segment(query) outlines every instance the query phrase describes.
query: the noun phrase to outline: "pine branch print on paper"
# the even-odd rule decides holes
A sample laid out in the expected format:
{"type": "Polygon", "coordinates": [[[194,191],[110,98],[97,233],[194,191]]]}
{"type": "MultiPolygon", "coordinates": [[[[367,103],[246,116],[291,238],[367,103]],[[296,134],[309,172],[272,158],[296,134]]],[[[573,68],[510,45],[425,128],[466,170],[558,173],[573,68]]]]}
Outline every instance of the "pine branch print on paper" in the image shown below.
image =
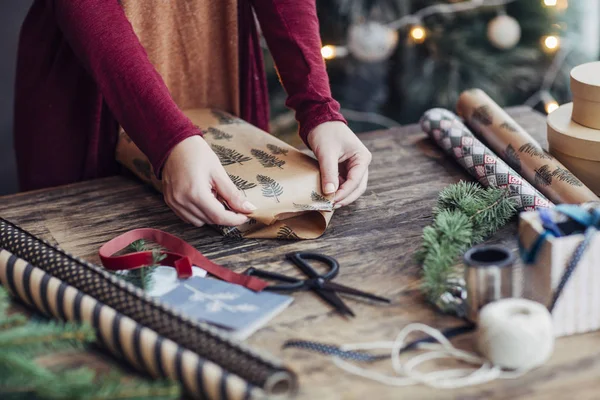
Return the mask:
{"type": "Polygon", "coordinates": [[[244,155],[232,149],[219,145],[214,144],[210,146],[218,157],[220,161],[223,166],[231,165],[237,163],[241,165],[245,162],[252,160],[252,158],[244,155]]]}
{"type": "Polygon", "coordinates": [[[225,140],[230,141],[233,137],[233,135],[227,133],[221,130],[211,127],[208,128],[208,133],[216,140],[225,140]]]}
{"type": "Polygon", "coordinates": [[[560,167],[558,167],[552,172],[552,176],[559,180],[560,181],[565,182],[573,186],[575,186],[579,187],[583,186],[582,182],[568,170],[560,167]]]}
{"type": "Polygon", "coordinates": [[[512,145],[509,144],[506,149],[504,155],[505,153],[505,159],[508,164],[518,173],[522,172],[521,171],[521,163],[520,158],[518,154],[512,145]]]}
{"type": "Polygon", "coordinates": [[[485,126],[488,126],[492,124],[493,120],[492,121],[492,116],[489,109],[489,106],[480,106],[473,112],[472,117],[473,122],[475,122],[485,126]]]}
{"type": "Polygon", "coordinates": [[[225,238],[230,239],[242,239],[243,235],[241,231],[236,227],[217,225],[218,230],[220,231],[225,238]]]}
{"type": "Polygon", "coordinates": [[[330,211],[333,209],[333,205],[330,200],[315,191],[312,191],[311,196],[312,201],[318,204],[301,204],[293,203],[294,207],[298,209],[303,210],[310,211],[308,210],[317,211],[330,211]]]}
{"type": "Polygon", "coordinates": [[[545,165],[535,170],[535,176],[534,180],[536,185],[544,186],[548,186],[551,185],[552,181],[553,175],[548,165],[545,165]]]}
{"type": "Polygon", "coordinates": [[[227,125],[234,124],[243,123],[244,121],[240,119],[222,111],[216,109],[212,109],[211,112],[213,116],[214,117],[218,120],[218,124],[223,125],[227,125]]]}
{"type": "Polygon", "coordinates": [[[262,167],[268,168],[277,167],[281,169],[286,162],[276,157],[261,150],[257,149],[252,149],[251,154],[264,166],[262,167]]]}
{"type": "Polygon", "coordinates": [[[523,153],[527,154],[533,157],[537,157],[541,159],[552,159],[553,157],[540,147],[536,144],[532,143],[526,143],[526,144],[520,147],[519,150],[522,154],[523,153]]]}
{"type": "Polygon", "coordinates": [[[517,132],[517,130],[512,124],[508,122],[505,122],[501,124],[500,127],[501,128],[511,132],[517,132]]]}
{"type": "Polygon", "coordinates": [[[280,202],[279,198],[283,193],[283,189],[280,184],[273,179],[267,176],[261,175],[257,175],[257,179],[258,183],[262,186],[262,193],[264,197],[270,198],[274,198],[278,203],[280,202]]]}
{"type": "Polygon", "coordinates": [[[267,148],[271,151],[272,154],[278,155],[282,155],[286,156],[288,154],[288,150],[272,144],[267,144],[267,148]]]}
{"type": "Polygon", "coordinates": [[[256,187],[257,183],[249,182],[240,177],[236,175],[228,174],[233,183],[235,184],[238,189],[239,190],[243,192],[244,196],[246,196],[246,192],[245,191],[256,187]]]}
{"type": "Polygon", "coordinates": [[[278,230],[277,237],[279,239],[295,240],[300,238],[291,228],[285,225],[278,230]]]}

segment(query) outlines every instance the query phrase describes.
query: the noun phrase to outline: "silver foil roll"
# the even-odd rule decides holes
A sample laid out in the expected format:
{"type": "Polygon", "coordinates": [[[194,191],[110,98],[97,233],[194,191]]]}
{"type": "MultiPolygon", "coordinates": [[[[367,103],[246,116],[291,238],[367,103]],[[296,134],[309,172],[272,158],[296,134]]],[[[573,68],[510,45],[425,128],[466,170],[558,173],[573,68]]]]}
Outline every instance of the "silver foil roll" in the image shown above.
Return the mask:
{"type": "Polygon", "coordinates": [[[505,298],[513,297],[513,281],[515,257],[511,251],[503,246],[493,245],[480,245],[472,248],[464,254],[465,274],[465,280],[467,292],[466,305],[466,315],[469,320],[473,322],[477,322],[480,309],[486,305],[494,301],[505,298]]]}

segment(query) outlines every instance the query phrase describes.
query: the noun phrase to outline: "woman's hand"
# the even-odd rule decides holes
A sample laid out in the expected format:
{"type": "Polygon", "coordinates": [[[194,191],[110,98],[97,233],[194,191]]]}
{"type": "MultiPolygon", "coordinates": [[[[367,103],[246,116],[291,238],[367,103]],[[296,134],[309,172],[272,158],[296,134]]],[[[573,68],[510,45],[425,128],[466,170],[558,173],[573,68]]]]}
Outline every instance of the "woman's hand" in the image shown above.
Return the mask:
{"type": "Polygon", "coordinates": [[[186,139],[175,146],[165,162],[162,175],[164,197],[167,204],[180,218],[187,222],[197,226],[208,224],[228,226],[236,226],[244,223],[249,219],[245,214],[251,213],[257,208],[247,201],[231,180],[214,152],[202,137],[194,136],[186,139]],[[233,211],[227,210],[216,197],[215,193],[225,200],[233,211]]]}
{"type": "Polygon", "coordinates": [[[355,201],[366,191],[368,179],[368,168],[371,161],[371,154],[354,133],[343,122],[333,121],[319,125],[311,131],[308,137],[308,142],[320,163],[323,193],[328,194],[336,193],[334,199],[334,208],[345,206],[355,201]]]}

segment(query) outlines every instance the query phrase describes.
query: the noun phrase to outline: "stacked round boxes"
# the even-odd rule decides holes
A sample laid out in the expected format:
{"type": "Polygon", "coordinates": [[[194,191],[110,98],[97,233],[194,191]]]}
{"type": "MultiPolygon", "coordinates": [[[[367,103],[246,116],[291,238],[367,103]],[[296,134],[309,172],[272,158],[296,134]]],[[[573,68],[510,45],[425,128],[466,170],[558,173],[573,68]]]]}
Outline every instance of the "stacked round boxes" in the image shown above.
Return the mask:
{"type": "Polygon", "coordinates": [[[563,164],[587,186],[598,195],[600,195],[600,62],[594,62],[576,66],[571,72],[571,89],[574,102],[565,104],[549,115],[547,120],[549,149],[550,153],[563,164]]]}

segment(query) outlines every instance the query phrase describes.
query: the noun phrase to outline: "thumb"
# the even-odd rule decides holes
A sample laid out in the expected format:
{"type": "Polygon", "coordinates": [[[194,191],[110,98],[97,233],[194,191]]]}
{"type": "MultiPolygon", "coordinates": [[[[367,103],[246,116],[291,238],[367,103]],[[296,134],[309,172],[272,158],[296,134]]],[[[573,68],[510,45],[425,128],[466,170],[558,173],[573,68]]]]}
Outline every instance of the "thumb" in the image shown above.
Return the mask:
{"type": "Polygon", "coordinates": [[[319,161],[320,167],[322,186],[323,193],[327,195],[335,193],[337,191],[339,184],[339,169],[338,158],[334,156],[330,153],[326,152],[324,156],[320,157],[319,161]]]}
{"type": "Polygon", "coordinates": [[[217,192],[227,203],[230,208],[235,212],[246,213],[250,213],[256,210],[256,206],[249,202],[233,182],[225,171],[223,170],[215,176],[213,183],[217,192]]]}

